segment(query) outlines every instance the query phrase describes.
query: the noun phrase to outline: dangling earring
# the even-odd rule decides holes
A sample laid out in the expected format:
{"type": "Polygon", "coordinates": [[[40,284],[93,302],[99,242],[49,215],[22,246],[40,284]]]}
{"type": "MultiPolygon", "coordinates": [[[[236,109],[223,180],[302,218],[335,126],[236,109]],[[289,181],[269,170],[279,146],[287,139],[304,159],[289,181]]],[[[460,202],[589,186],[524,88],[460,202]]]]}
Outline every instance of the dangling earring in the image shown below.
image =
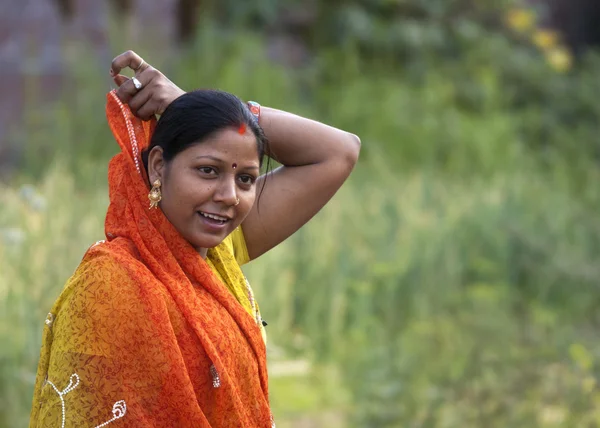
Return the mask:
{"type": "Polygon", "coordinates": [[[158,179],[153,182],[153,186],[151,190],[148,195],[148,199],[150,200],[150,205],[149,209],[156,208],[158,207],[158,203],[160,202],[162,198],[161,189],[161,183],[160,179],[158,179]]]}

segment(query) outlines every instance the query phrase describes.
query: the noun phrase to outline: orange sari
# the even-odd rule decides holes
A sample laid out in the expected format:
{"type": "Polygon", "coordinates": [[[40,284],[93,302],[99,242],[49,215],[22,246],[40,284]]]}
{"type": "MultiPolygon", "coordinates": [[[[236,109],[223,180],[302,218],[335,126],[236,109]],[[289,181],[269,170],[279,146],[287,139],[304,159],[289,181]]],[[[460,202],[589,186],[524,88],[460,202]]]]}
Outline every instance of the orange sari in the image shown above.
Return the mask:
{"type": "MultiPolygon", "coordinates": [[[[108,96],[107,110],[108,122],[123,152],[113,158],[109,167],[110,204],[105,225],[107,239],[89,249],[48,316],[44,333],[30,422],[30,427],[272,427],[272,419],[269,407],[265,345],[258,324],[214,274],[206,262],[179,234],[159,209],[149,211],[147,178],[141,160],[141,152],[147,148],[155,122],[140,122],[112,91],[108,96]]],[[[224,251],[224,257],[234,257],[224,251]]]]}

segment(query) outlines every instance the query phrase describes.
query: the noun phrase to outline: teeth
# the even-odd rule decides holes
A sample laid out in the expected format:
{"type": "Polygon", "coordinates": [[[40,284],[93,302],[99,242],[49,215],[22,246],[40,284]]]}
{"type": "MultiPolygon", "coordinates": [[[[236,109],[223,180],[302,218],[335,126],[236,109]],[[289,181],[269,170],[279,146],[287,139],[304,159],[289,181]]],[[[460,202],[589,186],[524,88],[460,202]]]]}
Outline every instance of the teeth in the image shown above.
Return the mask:
{"type": "Polygon", "coordinates": [[[200,212],[201,215],[205,217],[213,219],[218,221],[222,221],[224,222],[228,220],[227,218],[211,214],[203,213],[205,212],[200,212]]]}

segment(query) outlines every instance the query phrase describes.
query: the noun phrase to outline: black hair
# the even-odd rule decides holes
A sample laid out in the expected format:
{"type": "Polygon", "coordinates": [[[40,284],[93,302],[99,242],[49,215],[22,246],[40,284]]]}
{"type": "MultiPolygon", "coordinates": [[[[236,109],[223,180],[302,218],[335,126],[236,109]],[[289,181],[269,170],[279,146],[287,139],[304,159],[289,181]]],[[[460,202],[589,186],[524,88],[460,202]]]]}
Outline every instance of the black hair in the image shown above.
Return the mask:
{"type": "Polygon", "coordinates": [[[142,153],[143,164],[148,172],[148,157],[150,150],[157,146],[162,148],[164,161],[169,162],[179,153],[193,145],[198,144],[214,133],[229,127],[238,128],[244,124],[252,131],[256,138],[259,163],[261,167],[268,147],[268,142],[263,131],[246,105],[234,95],[220,90],[203,90],[189,92],[179,97],[168,106],[158,122],[153,135],[148,149],[142,153]]]}

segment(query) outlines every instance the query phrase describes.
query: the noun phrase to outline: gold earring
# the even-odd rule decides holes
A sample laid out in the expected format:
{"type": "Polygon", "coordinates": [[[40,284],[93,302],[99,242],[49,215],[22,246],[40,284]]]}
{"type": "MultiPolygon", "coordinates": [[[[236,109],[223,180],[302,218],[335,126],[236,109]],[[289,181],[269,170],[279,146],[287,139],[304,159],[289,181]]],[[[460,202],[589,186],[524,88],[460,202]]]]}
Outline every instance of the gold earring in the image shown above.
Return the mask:
{"type": "Polygon", "coordinates": [[[236,198],[236,203],[233,205],[235,206],[239,205],[240,201],[240,199],[238,198],[236,198]]]}
{"type": "Polygon", "coordinates": [[[162,198],[161,189],[161,183],[160,179],[158,179],[153,182],[153,186],[151,190],[148,195],[148,199],[150,200],[150,209],[159,207],[158,206],[159,201],[160,202],[162,198]]]}

